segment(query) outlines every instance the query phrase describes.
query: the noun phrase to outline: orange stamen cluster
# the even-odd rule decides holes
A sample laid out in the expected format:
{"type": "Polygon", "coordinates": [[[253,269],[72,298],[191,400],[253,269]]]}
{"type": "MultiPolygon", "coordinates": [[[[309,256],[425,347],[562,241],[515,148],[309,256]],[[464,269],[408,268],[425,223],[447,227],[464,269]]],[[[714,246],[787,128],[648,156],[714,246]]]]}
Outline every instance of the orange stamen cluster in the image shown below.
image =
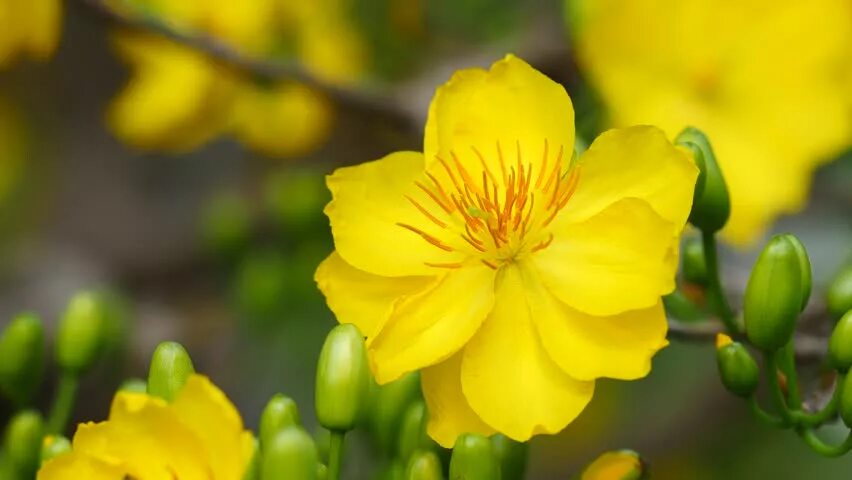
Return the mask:
{"type": "MultiPolygon", "coordinates": [[[[426,207],[410,196],[406,199],[431,222],[442,229],[458,227],[458,233],[466,245],[483,254],[495,252],[493,256],[480,259],[482,263],[497,270],[499,263],[509,260],[521,251],[535,252],[548,247],[553,239],[552,234],[528,247],[526,240],[531,231],[538,231],[548,226],[568,202],[576,188],[579,178],[579,167],[570,165],[563,173],[563,147],[560,148],[553,164],[549,164],[547,140],[542,158],[535,173],[532,162],[524,164],[519,142],[515,162],[507,163],[498,142],[496,150],[500,168],[500,183],[481,152],[472,146],[473,154],[479,159],[482,169],[472,174],[459,159],[455,152],[450,152],[450,160],[436,156],[447,181],[442,184],[433,173],[425,172],[431,184],[415,181],[416,186],[428,196],[429,200],[447,215],[443,215],[426,207]],[[456,225],[447,225],[446,216],[457,219],[456,225]]],[[[447,252],[457,249],[419,228],[403,223],[397,225],[419,235],[431,244],[447,252]]],[[[437,268],[459,268],[461,263],[426,263],[437,268]]]]}

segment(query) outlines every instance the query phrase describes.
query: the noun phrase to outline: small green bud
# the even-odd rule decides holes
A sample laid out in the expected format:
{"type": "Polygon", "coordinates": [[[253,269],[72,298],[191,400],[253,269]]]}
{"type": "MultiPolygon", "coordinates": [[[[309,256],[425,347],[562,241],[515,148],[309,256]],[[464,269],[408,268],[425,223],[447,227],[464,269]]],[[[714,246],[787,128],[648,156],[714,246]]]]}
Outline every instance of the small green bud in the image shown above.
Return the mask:
{"type": "Polygon", "coordinates": [[[693,127],[688,127],[676,137],[676,143],[692,151],[696,164],[699,168],[700,172],[696,185],[692,208],[689,218],[690,223],[707,233],[718,232],[726,223],[730,215],[730,201],[725,180],[708,138],[699,130],[693,127]]]}
{"type": "Polygon", "coordinates": [[[456,440],[452,453],[450,464],[450,480],[499,480],[501,476],[500,465],[491,442],[486,437],[475,434],[462,434],[456,440]]]}
{"type": "Polygon", "coordinates": [[[292,479],[309,480],[317,480],[318,470],[318,459],[316,447],[310,436],[302,428],[293,426],[277,432],[263,447],[260,479],[265,480],[292,479]]]}
{"type": "Polygon", "coordinates": [[[433,449],[434,443],[428,435],[426,430],[427,420],[428,420],[426,406],[422,400],[418,400],[410,405],[403,416],[400,428],[398,444],[398,457],[404,460],[408,458],[414,451],[420,449],[425,450],[429,450],[433,449]]]}
{"type": "Polygon", "coordinates": [[[734,342],[726,335],[718,333],[716,341],[717,364],[720,377],[726,389],[738,396],[746,398],[752,395],[758,386],[759,376],[759,370],[755,361],[744,346],[738,342],[734,342]]]}
{"type": "Polygon", "coordinates": [[[682,250],[682,270],[684,279],[692,283],[699,285],[706,285],[707,279],[707,272],[703,246],[701,240],[697,238],[691,237],[685,240],[682,250]]]}
{"type": "Polygon", "coordinates": [[[795,249],[799,263],[801,278],[802,299],[800,308],[800,312],[804,310],[807,305],[812,289],[812,271],[808,253],[804,246],[798,238],[791,234],[784,235],[791,243],[795,249]]]}
{"type": "Polygon", "coordinates": [[[317,480],[326,480],[328,477],[328,469],[326,465],[322,463],[318,463],[317,466],[317,480]]]}
{"type": "Polygon", "coordinates": [[[148,390],[147,382],[145,380],[137,378],[129,378],[122,383],[119,387],[119,391],[135,393],[146,393],[148,390]]]}
{"type": "Polygon", "coordinates": [[[527,465],[529,445],[527,442],[518,442],[507,437],[501,434],[495,434],[490,438],[501,468],[501,476],[502,480],[521,480],[524,478],[527,465]]]}
{"type": "Polygon", "coordinates": [[[791,338],[796,327],[796,321],[806,295],[807,282],[802,267],[802,260],[793,235],[775,235],[767,244],[756,261],[746,288],[744,303],[744,317],[747,337],[752,344],[764,351],[774,351],[783,347],[791,338]]]}
{"type": "Polygon", "coordinates": [[[105,325],[104,312],[98,295],[93,292],[83,292],[75,295],[71,300],[59,324],[57,334],[57,362],[61,368],[77,375],[89,368],[95,361],[103,349],[105,338],[105,325]]]}
{"type": "Polygon", "coordinates": [[[15,402],[20,405],[26,404],[32,397],[41,382],[44,368],[44,333],[42,323],[36,315],[29,313],[25,313],[16,317],[5,329],[0,337],[0,389],[15,402]]]}
{"type": "Polygon", "coordinates": [[[407,466],[405,476],[405,480],[443,480],[441,462],[435,453],[427,450],[417,450],[412,454],[407,466]]]}
{"type": "Polygon", "coordinates": [[[399,433],[400,423],[407,407],[420,396],[420,377],[418,373],[412,372],[388,384],[375,387],[372,404],[370,420],[370,425],[380,445],[387,451],[391,452],[395,445],[395,441],[399,433]]]}
{"type": "Polygon", "coordinates": [[[172,401],[183,387],[187,380],[195,371],[191,358],[182,345],[176,342],[162,342],[156,348],[151,358],[147,386],[147,390],[149,394],[160,397],[168,401],[172,401]]]}
{"type": "Polygon", "coordinates": [[[23,476],[28,477],[34,473],[37,468],[40,455],[41,445],[45,430],[43,418],[36,410],[26,410],[15,415],[8,424],[6,432],[5,449],[13,466],[15,471],[23,476]]]}
{"type": "Polygon", "coordinates": [[[828,311],[835,318],[839,318],[852,309],[852,264],[848,264],[836,275],[829,285],[827,291],[826,299],[828,311]]]}
{"type": "Polygon", "coordinates": [[[846,372],[852,365],[852,309],[843,316],[835,326],[829,340],[828,353],[829,360],[832,366],[839,371],[846,372]]]}
{"type": "Polygon", "coordinates": [[[42,464],[63,454],[71,452],[72,448],[71,442],[65,437],[61,435],[46,435],[43,440],[41,446],[40,459],[42,464]]]}
{"type": "Polygon", "coordinates": [[[352,324],[337,325],[328,335],[321,351],[317,369],[315,402],[317,419],[322,426],[330,430],[343,432],[353,429],[366,411],[369,394],[371,378],[367,360],[364,338],[360,331],[352,324]]]}
{"type": "Polygon", "coordinates": [[[294,400],[282,394],[275,394],[267,404],[261,416],[260,423],[260,438],[262,448],[280,431],[286,428],[301,425],[298,408],[294,400]]]}
{"type": "Polygon", "coordinates": [[[581,480],[639,480],[645,478],[645,468],[641,459],[637,453],[627,450],[622,450],[618,451],[613,451],[602,454],[584,469],[580,477],[581,480]]]}

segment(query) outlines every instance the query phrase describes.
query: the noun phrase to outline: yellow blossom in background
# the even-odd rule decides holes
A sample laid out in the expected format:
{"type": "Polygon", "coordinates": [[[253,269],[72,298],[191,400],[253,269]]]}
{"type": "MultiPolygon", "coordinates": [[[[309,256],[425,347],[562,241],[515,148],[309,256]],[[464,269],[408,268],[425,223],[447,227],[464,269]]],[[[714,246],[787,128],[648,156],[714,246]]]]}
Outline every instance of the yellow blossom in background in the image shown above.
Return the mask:
{"type": "MultiPolygon", "coordinates": [[[[117,50],[132,68],[133,74],[127,86],[111,105],[107,117],[112,130],[123,142],[142,150],[181,152],[192,150],[221,135],[231,134],[251,148],[266,155],[280,157],[303,155],[318,147],[329,135],[333,118],[330,103],[322,94],[306,86],[287,81],[273,83],[257,81],[216,61],[203,53],[151,34],[121,31],[116,37],[117,50]]],[[[281,45],[292,43],[298,61],[319,78],[334,83],[351,83],[361,76],[365,64],[362,40],[341,9],[308,9],[312,2],[293,2],[282,0],[229,0],[213,3],[166,0],[140,0],[139,4],[157,13],[176,28],[193,32],[202,32],[237,49],[246,55],[261,58],[275,58],[281,45]]]]}
{"type": "Polygon", "coordinates": [[[37,480],[123,480],[128,479],[241,480],[254,452],[254,441],[250,432],[244,430],[240,415],[224,394],[204,376],[193,374],[171,404],[159,398],[140,393],[120,392],[114,397],[108,421],[81,424],[74,436],[72,452],[57,457],[44,464],[37,475],[37,480]]]}
{"type": "Polygon", "coordinates": [[[727,239],[741,245],[755,241],[779,214],[798,212],[807,198],[811,174],[818,165],[829,160],[850,143],[850,111],[843,101],[844,70],[848,68],[852,43],[852,3],[847,0],[598,0],[568,0],[568,15],[575,34],[578,60],[593,87],[597,89],[615,127],[643,123],[658,125],[672,138],[686,125],[694,125],[709,135],[729,186],[732,205],[731,219],[723,233],[727,239]]]}
{"type": "Polygon", "coordinates": [[[0,211],[7,205],[9,198],[18,186],[22,177],[27,157],[26,146],[25,129],[18,112],[7,100],[0,98],[0,144],[1,148],[0,153],[0,211]]]}
{"type": "Polygon", "coordinates": [[[43,61],[50,57],[55,49],[61,32],[62,9],[60,0],[0,0],[0,67],[6,66],[13,62],[19,56],[26,56],[39,61],[43,61]]]}
{"type": "Polygon", "coordinates": [[[659,297],[673,290],[678,239],[690,210],[697,170],[686,153],[674,147],[660,130],[646,125],[610,131],[600,136],[579,159],[575,158],[573,105],[563,88],[511,54],[490,68],[458,71],[434,96],[425,130],[424,152],[396,152],[378,161],[339,169],[327,179],[333,198],[327,207],[336,249],[316,271],[316,280],[340,323],[355,323],[367,337],[369,360],[377,381],[383,385],[408,372],[422,369],[422,388],[430,413],[428,433],[443,446],[450,447],[461,432],[502,433],[521,442],[537,434],[559,432],[591,401],[596,378],[636,379],[648,374],[652,355],[666,344],[667,325],[659,297]]]}

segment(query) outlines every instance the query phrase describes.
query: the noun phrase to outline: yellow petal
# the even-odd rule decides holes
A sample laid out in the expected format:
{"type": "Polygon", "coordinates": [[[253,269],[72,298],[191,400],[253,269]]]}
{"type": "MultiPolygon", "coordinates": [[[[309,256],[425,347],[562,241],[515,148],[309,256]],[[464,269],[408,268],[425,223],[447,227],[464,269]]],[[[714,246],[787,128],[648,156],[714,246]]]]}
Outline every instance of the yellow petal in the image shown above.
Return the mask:
{"type": "Polygon", "coordinates": [[[448,251],[431,243],[418,234],[400,225],[404,224],[415,226],[435,238],[448,235],[448,231],[428,221],[414,205],[406,200],[406,196],[423,196],[414,183],[423,176],[424,167],[422,154],[414,152],[396,152],[379,160],[337,170],[326,180],[333,198],[324,211],[329,217],[337,252],[349,264],[366,272],[386,276],[434,275],[441,271],[425,263],[452,263],[461,261],[466,257],[458,250],[448,251]]]}
{"type": "Polygon", "coordinates": [[[431,438],[446,448],[452,448],[458,436],[465,433],[474,433],[486,436],[493,434],[494,430],[483,422],[470,407],[462,391],[461,378],[461,363],[463,354],[459,352],[443,362],[424,369],[421,373],[421,381],[422,389],[429,413],[428,418],[427,431],[431,438]]]}
{"type": "Polygon", "coordinates": [[[199,375],[192,375],[171,405],[183,423],[189,427],[201,441],[209,457],[208,461],[217,478],[240,480],[252,457],[251,439],[244,430],[243,423],[239,413],[223,392],[210,382],[209,378],[199,375]]]}
{"type": "Polygon", "coordinates": [[[321,263],[316,272],[315,279],[330,308],[340,323],[353,323],[369,339],[376,335],[391,313],[395,301],[403,296],[412,294],[426,287],[430,281],[435,281],[430,277],[384,277],[364,272],[353,267],[340,257],[336,251],[321,263]]]}
{"type": "Polygon", "coordinates": [[[478,69],[461,70],[436,92],[431,104],[425,130],[424,151],[429,168],[436,164],[436,155],[450,162],[453,153],[471,170],[482,171],[482,164],[474,149],[482,154],[489,168],[495,175],[501,170],[497,149],[498,141],[502,152],[515,158],[518,144],[525,162],[541,160],[546,140],[551,152],[557,152],[560,147],[564,149],[566,158],[570,158],[574,145],[574,115],[572,103],[564,88],[515,56],[509,55],[493,65],[489,71],[478,69]]]}
{"type": "Polygon", "coordinates": [[[448,273],[436,283],[419,293],[402,299],[395,307],[386,325],[367,347],[374,375],[378,383],[383,384],[392,381],[406,373],[442,362],[459,350],[474,334],[490,311],[494,303],[494,271],[482,264],[473,264],[448,273]]]}
{"type": "Polygon", "coordinates": [[[677,241],[672,225],[656,214],[646,202],[632,198],[618,201],[584,222],[571,225],[564,222],[554,232],[554,239],[550,246],[532,255],[532,259],[545,285],[558,299],[579,310],[592,315],[611,315],[634,309],[649,308],[657,304],[660,296],[670,292],[674,287],[675,264],[672,260],[672,244],[677,241]]]}
{"type": "Polygon", "coordinates": [[[26,28],[24,34],[29,52],[36,60],[45,60],[53,53],[59,40],[62,18],[62,6],[59,0],[32,0],[27,2],[17,2],[23,9],[22,13],[24,17],[21,21],[21,27],[26,28]]]}
{"type": "Polygon", "coordinates": [[[611,130],[600,135],[580,158],[580,180],[576,191],[565,209],[557,218],[556,222],[574,222],[590,217],[623,198],[634,197],[644,200],[663,218],[669,221],[679,231],[685,223],[691,208],[695,183],[698,175],[698,169],[686,153],[676,148],[659,128],[648,126],[637,126],[611,130]]]}
{"type": "Polygon", "coordinates": [[[109,421],[95,424],[81,424],[76,431],[73,441],[73,452],[108,461],[119,462],[124,472],[134,478],[169,479],[172,473],[179,478],[202,478],[210,468],[208,456],[197,436],[183,423],[165,401],[142,394],[119,392],[113,400],[109,421]]]}
{"type": "Polygon", "coordinates": [[[651,357],[666,344],[667,321],[661,302],[648,309],[634,310],[611,316],[594,316],[583,313],[564,304],[552,296],[539,281],[534,270],[526,267],[524,274],[530,300],[531,315],[534,319],[543,345],[554,362],[566,373],[576,379],[591,380],[602,377],[630,380],[643,377],[651,370],[651,357]]]}
{"type": "Polygon", "coordinates": [[[527,441],[532,435],[558,432],[577,417],[592,398],[595,383],[575,380],[567,375],[550,359],[538,338],[521,274],[517,266],[508,266],[501,271],[502,278],[498,278],[497,299],[492,313],[464,349],[461,372],[463,392],[473,410],[486,424],[516,441],[527,441]]]}
{"type": "Polygon", "coordinates": [[[38,472],[36,480],[125,480],[125,471],[116,464],[75,452],[71,452],[55,458],[45,463],[38,472]]]}

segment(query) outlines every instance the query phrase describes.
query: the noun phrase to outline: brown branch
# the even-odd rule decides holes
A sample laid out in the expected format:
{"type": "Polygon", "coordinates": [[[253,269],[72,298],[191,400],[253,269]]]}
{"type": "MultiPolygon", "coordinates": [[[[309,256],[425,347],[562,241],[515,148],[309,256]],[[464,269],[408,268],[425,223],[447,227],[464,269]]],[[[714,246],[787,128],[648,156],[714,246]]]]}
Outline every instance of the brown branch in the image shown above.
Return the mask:
{"type": "Polygon", "coordinates": [[[387,94],[361,89],[344,88],[321,79],[313,75],[301,65],[295,62],[274,60],[249,56],[230,45],[214,37],[200,33],[180,30],[163,19],[134,7],[126,2],[122,3],[120,9],[113,7],[108,0],[77,0],[79,4],[108,21],[121,27],[154,33],[208,55],[212,59],[260,80],[287,80],[300,82],[323,92],[331,98],[344,105],[383,119],[402,130],[417,131],[419,127],[415,118],[411,113],[403,109],[387,94]]]}

